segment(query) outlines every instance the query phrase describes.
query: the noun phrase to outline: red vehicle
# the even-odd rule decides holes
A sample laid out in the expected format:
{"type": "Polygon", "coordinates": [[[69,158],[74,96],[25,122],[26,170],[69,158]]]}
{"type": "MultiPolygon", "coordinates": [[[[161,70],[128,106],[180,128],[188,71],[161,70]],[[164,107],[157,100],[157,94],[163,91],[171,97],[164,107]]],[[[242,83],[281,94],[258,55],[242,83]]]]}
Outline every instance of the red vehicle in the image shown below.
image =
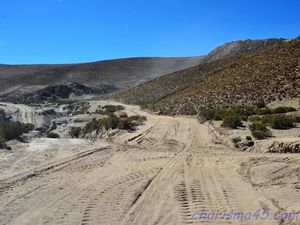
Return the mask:
{"type": "Polygon", "coordinates": [[[118,115],[118,117],[122,120],[127,120],[128,118],[128,117],[127,113],[123,112],[120,112],[118,115]]]}

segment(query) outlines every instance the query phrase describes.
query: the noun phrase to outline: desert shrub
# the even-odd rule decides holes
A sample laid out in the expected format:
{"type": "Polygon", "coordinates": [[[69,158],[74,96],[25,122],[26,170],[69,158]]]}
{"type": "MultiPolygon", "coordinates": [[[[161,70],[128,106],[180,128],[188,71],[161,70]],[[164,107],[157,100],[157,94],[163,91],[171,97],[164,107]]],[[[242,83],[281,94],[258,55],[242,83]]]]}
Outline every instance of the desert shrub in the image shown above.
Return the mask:
{"type": "Polygon", "coordinates": [[[113,113],[118,111],[126,109],[123,106],[119,105],[107,105],[103,106],[103,107],[96,110],[95,113],[96,114],[105,115],[109,115],[113,113]]]}
{"type": "Polygon", "coordinates": [[[269,118],[269,125],[274,129],[288,129],[294,127],[294,121],[292,117],[289,117],[281,115],[275,115],[269,118]]]}
{"type": "Polygon", "coordinates": [[[83,133],[90,133],[96,130],[98,130],[104,128],[105,130],[114,129],[132,130],[136,129],[135,128],[135,125],[131,122],[133,121],[127,120],[123,121],[113,114],[110,114],[110,115],[104,118],[96,120],[94,117],[93,120],[87,123],[83,129],[83,133]]]}
{"type": "Polygon", "coordinates": [[[90,106],[91,105],[87,102],[82,102],[79,109],[73,114],[75,115],[86,114],[90,114],[88,110],[89,110],[90,106]]]}
{"type": "Polygon", "coordinates": [[[248,118],[248,121],[253,122],[261,122],[262,121],[262,117],[255,115],[251,116],[248,118]]]}
{"type": "Polygon", "coordinates": [[[69,130],[69,135],[73,138],[78,138],[80,136],[81,132],[82,129],[79,127],[71,127],[70,132],[69,130]]]}
{"type": "Polygon", "coordinates": [[[145,116],[135,115],[134,116],[130,116],[128,119],[129,122],[133,122],[134,121],[139,122],[143,122],[147,120],[145,116]]]}
{"type": "Polygon", "coordinates": [[[268,108],[261,108],[263,109],[258,109],[256,112],[257,115],[263,115],[272,114],[272,110],[268,108]]]}
{"type": "Polygon", "coordinates": [[[52,99],[48,101],[51,103],[58,104],[60,105],[69,104],[71,104],[78,103],[79,101],[80,100],[72,99],[52,99]]]}
{"type": "Polygon", "coordinates": [[[272,116],[273,115],[265,115],[261,117],[261,121],[259,121],[263,124],[268,125],[272,116]]]}
{"type": "Polygon", "coordinates": [[[255,114],[255,112],[254,108],[245,106],[237,106],[227,109],[222,108],[216,109],[201,109],[199,113],[199,117],[201,121],[214,120],[222,120],[226,117],[230,116],[231,115],[237,116],[241,119],[246,121],[248,118],[250,116],[255,114]]]}
{"type": "Polygon", "coordinates": [[[245,146],[250,147],[254,146],[255,142],[254,144],[254,141],[250,140],[247,141],[249,142],[244,143],[245,146]]]}
{"type": "Polygon", "coordinates": [[[255,113],[255,109],[251,107],[245,106],[243,107],[234,107],[229,110],[229,113],[239,115],[243,120],[247,120],[249,116],[254,115],[255,113]]]}
{"type": "Polygon", "coordinates": [[[111,115],[107,117],[100,120],[101,125],[103,125],[103,128],[104,126],[106,130],[112,129],[121,128],[121,122],[122,122],[118,117],[114,115],[111,115]]]}
{"type": "Polygon", "coordinates": [[[248,140],[248,141],[252,140],[252,137],[250,136],[246,136],[246,140],[248,140]]]}
{"type": "Polygon", "coordinates": [[[25,133],[26,133],[34,129],[34,128],[33,124],[25,124],[20,122],[6,121],[1,121],[0,124],[0,140],[3,144],[6,140],[7,141],[15,139],[19,139],[22,134],[25,133]]]}
{"type": "Polygon", "coordinates": [[[106,105],[102,107],[105,109],[106,113],[113,113],[117,111],[124,110],[125,108],[123,106],[119,105],[106,105]]]}
{"type": "Polygon", "coordinates": [[[100,120],[96,120],[96,118],[94,118],[89,122],[87,123],[83,129],[83,132],[86,133],[90,133],[103,127],[102,126],[102,125],[100,120]]]}
{"type": "Polygon", "coordinates": [[[219,121],[217,120],[222,120],[223,117],[226,111],[222,109],[201,109],[198,116],[199,116],[199,119],[204,122],[210,120],[214,120],[219,121]]]}
{"type": "Polygon", "coordinates": [[[269,129],[263,124],[261,123],[255,122],[249,126],[250,129],[253,137],[259,140],[261,140],[272,136],[272,135],[269,129]]]}
{"type": "Polygon", "coordinates": [[[226,115],[223,119],[223,121],[222,126],[225,127],[231,128],[233,129],[237,129],[239,127],[243,126],[243,125],[239,116],[238,115],[230,114],[228,115],[226,115]]]}
{"type": "Polygon", "coordinates": [[[107,112],[106,111],[101,109],[97,109],[94,114],[107,115],[107,112]]]}
{"type": "Polygon", "coordinates": [[[296,111],[296,109],[291,107],[278,107],[274,109],[266,108],[260,109],[259,108],[256,112],[257,115],[261,115],[274,114],[280,114],[290,112],[296,111]]]}
{"type": "Polygon", "coordinates": [[[262,100],[261,100],[257,102],[256,105],[257,108],[265,108],[266,107],[266,103],[262,100]]]}
{"type": "Polygon", "coordinates": [[[120,123],[118,128],[123,130],[134,131],[135,129],[135,124],[132,124],[134,123],[128,121],[128,120],[124,121],[120,121],[122,122],[120,123]]]}
{"type": "Polygon", "coordinates": [[[300,116],[294,116],[296,117],[292,117],[294,122],[296,123],[300,123],[300,116]]]}
{"type": "Polygon", "coordinates": [[[47,134],[47,138],[51,138],[58,139],[60,138],[59,134],[52,132],[51,132],[47,134]]]}
{"type": "Polygon", "coordinates": [[[295,108],[291,107],[278,107],[272,110],[273,114],[277,114],[290,112],[297,111],[295,108]]]}
{"type": "Polygon", "coordinates": [[[237,144],[242,141],[241,137],[236,137],[232,138],[232,141],[235,147],[237,147],[237,144]]]}
{"type": "Polygon", "coordinates": [[[203,110],[200,110],[199,115],[199,119],[204,122],[209,120],[213,120],[214,118],[214,110],[205,109],[201,109],[203,110]]]}

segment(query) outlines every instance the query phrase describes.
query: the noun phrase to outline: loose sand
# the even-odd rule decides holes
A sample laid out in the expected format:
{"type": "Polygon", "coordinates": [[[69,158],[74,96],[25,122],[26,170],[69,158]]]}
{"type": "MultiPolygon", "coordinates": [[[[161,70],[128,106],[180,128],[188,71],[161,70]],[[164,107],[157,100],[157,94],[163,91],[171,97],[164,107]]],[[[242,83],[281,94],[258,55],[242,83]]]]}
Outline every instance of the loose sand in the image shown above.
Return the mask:
{"type": "MultiPolygon", "coordinates": [[[[279,221],[272,218],[280,209],[289,212],[300,210],[299,155],[284,155],[238,152],[224,144],[211,130],[208,125],[199,123],[195,118],[157,116],[141,111],[138,107],[128,106],[126,111],[147,116],[147,123],[136,132],[130,133],[122,132],[92,144],[83,141],[75,144],[67,140],[50,144],[44,139],[32,143],[24,149],[24,154],[29,154],[19,160],[8,162],[5,167],[1,167],[1,174],[0,187],[0,224],[28,225],[43,224],[81,225],[86,224],[126,225],[133,224],[140,225],[165,224],[169,225],[196,224],[300,224],[299,221],[279,221]],[[222,217],[220,212],[231,213],[253,213],[259,210],[260,214],[245,217],[222,217]],[[212,213],[220,213],[218,217],[202,219],[198,218],[202,209],[212,213]],[[42,153],[52,154],[49,160],[37,160],[36,164],[31,163],[31,159],[42,153]],[[21,168],[19,173],[13,168],[21,168]],[[267,207],[269,211],[262,213],[267,207]]],[[[2,163],[14,157],[2,155],[2,163]]]]}

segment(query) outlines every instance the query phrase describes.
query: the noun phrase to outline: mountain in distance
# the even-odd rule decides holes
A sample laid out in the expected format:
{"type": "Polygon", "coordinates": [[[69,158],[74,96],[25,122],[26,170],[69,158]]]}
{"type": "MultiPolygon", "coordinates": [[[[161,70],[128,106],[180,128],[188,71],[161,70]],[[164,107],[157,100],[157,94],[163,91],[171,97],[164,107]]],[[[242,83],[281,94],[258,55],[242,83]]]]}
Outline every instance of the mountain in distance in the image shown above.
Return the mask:
{"type": "Polygon", "coordinates": [[[80,84],[97,86],[103,84],[109,84],[114,86],[119,89],[130,87],[172,72],[195,66],[202,62],[202,57],[185,57],[183,58],[134,58],[111,60],[102,61],[90,63],[54,65],[0,65],[0,75],[1,83],[0,92],[6,92],[13,91],[22,87],[26,87],[31,86],[35,87],[68,83],[76,82],[80,84]]]}
{"type": "MultiPolygon", "coordinates": [[[[0,65],[0,76],[1,82],[0,93],[1,91],[0,100],[5,101],[23,102],[28,100],[41,98],[49,90],[63,89],[68,88],[67,94],[71,90],[75,93],[90,94],[90,91],[85,93],[84,90],[92,89],[94,93],[101,94],[105,94],[119,90],[129,89],[168,74],[189,69],[218,60],[251,52],[258,51],[263,48],[276,45],[284,41],[281,39],[267,39],[265,40],[254,40],[236,41],[224,44],[212,51],[206,56],[173,58],[134,58],[109,60],[90,63],[74,64],[50,65],[0,65]],[[80,90],[75,90],[72,86],[73,82],[86,86],[80,90]],[[61,85],[63,86],[56,88],[61,85]]],[[[183,81],[179,86],[173,81],[174,87],[170,86],[171,90],[165,89],[164,93],[172,92],[189,84],[184,82],[186,78],[183,72],[181,77],[176,79],[183,81]]],[[[161,91],[154,86],[152,91],[161,91]]],[[[55,98],[60,95],[47,94],[55,98]]],[[[144,94],[147,96],[150,92],[144,94]]]]}

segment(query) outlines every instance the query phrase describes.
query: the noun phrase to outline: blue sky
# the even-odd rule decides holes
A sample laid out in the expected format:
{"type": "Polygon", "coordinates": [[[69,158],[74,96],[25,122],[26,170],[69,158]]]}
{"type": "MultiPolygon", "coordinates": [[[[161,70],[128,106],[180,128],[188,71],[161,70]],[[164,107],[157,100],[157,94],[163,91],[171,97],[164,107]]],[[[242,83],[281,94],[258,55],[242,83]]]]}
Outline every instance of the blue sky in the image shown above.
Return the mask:
{"type": "Polygon", "coordinates": [[[197,0],[0,0],[0,64],[63,63],[75,63],[117,58],[144,56],[192,56],[205,54],[217,46],[229,41],[244,39],[256,39],[276,37],[292,38],[300,35],[300,0],[251,0],[246,1],[240,0],[210,0],[205,1],[197,0]]]}

